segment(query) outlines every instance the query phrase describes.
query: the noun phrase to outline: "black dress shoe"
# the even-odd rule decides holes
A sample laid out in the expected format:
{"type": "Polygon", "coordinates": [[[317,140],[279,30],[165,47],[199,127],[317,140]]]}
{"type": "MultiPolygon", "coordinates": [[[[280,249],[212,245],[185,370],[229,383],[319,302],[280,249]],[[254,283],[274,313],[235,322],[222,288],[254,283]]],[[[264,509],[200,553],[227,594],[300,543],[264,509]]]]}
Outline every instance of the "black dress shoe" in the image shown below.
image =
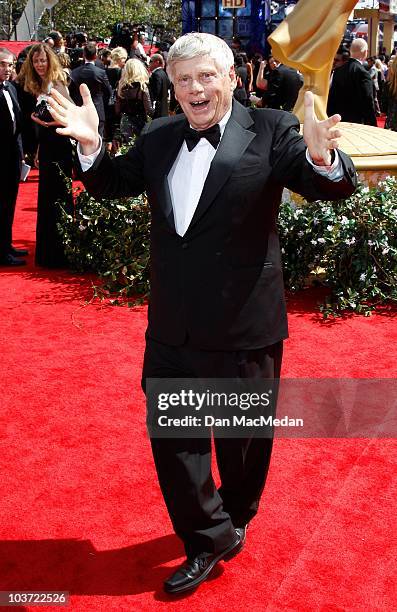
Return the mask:
{"type": "Polygon", "coordinates": [[[0,266],[21,266],[26,264],[26,261],[21,259],[17,258],[10,254],[8,254],[0,258],[0,266]]]}
{"type": "Polygon", "coordinates": [[[236,532],[240,538],[240,539],[242,546],[244,546],[246,539],[248,525],[245,525],[241,527],[235,527],[236,532]]]}
{"type": "Polygon", "coordinates": [[[10,248],[9,254],[15,257],[27,256],[29,253],[27,249],[20,249],[13,247],[10,248]]]}
{"type": "Polygon", "coordinates": [[[206,553],[205,552],[198,555],[193,559],[187,559],[164,583],[164,590],[168,593],[181,593],[195,588],[208,578],[209,574],[220,560],[228,560],[234,556],[241,548],[241,542],[239,536],[235,542],[220,553],[216,554],[206,553]]]}

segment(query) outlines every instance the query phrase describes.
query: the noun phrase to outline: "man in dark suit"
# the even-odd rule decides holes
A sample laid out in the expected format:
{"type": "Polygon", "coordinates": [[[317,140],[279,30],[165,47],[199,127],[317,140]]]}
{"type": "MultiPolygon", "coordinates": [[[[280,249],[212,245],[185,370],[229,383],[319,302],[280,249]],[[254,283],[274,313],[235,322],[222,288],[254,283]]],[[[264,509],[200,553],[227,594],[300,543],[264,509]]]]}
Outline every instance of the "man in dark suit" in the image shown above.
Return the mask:
{"type": "MultiPolygon", "coordinates": [[[[247,109],[231,99],[236,83],[233,54],[224,41],[212,35],[192,33],[178,39],[169,51],[168,70],[184,115],[154,120],[126,155],[111,159],[105,154],[96,130],[96,119],[88,91],[82,87],[83,107],[78,109],[56,92],[52,92],[52,115],[65,126],[58,131],[78,139],[83,181],[92,195],[103,197],[137,195],[146,190],[152,212],[151,237],[151,292],[143,380],[160,379],[160,388],[166,378],[279,379],[283,340],[288,337],[280,252],[275,222],[284,185],[310,199],[344,198],[354,191],[357,178],[351,161],[345,154],[334,152],[340,133],[335,127],[340,118],[336,116],[320,123],[316,118],[312,93],[306,96],[305,142],[299,134],[299,122],[290,114],[275,110],[247,109]]],[[[187,559],[163,585],[168,593],[182,593],[200,585],[220,560],[236,555],[245,543],[247,525],[257,512],[270,460],[272,440],[254,434],[244,438],[215,439],[215,445],[222,486],[217,490],[211,472],[211,437],[196,438],[192,430],[187,438],[151,438],[152,450],[162,492],[175,530],[184,542],[187,559]]],[[[148,427],[156,417],[154,408],[148,401],[148,427]]]]}
{"type": "Polygon", "coordinates": [[[303,84],[303,77],[294,69],[281,63],[273,57],[269,57],[269,66],[270,70],[268,75],[268,79],[263,83],[257,80],[257,84],[259,88],[265,89],[262,106],[264,107],[288,111],[292,111],[298,98],[299,92],[303,84]]]}
{"type": "Polygon", "coordinates": [[[105,121],[105,108],[108,104],[112,92],[110,84],[105,70],[95,65],[97,58],[97,49],[95,43],[90,42],[83,48],[83,53],[85,62],[84,65],[74,69],[71,74],[71,82],[69,88],[71,97],[76,104],[81,104],[82,100],[79,91],[79,87],[82,83],[86,84],[89,90],[99,118],[99,134],[103,136],[105,121]]]}
{"type": "Polygon", "coordinates": [[[355,39],[352,44],[350,50],[350,59],[340,67],[335,68],[332,77],[332,81],[329,94],[327,109],[327,113],[330,115],[337,113],[341,115],[342,121],[377,126],[375,107],[373,84],[369,73],[363,65],[367,56],[368,48],[366,41],[363,39],[355,39]]]}
{"type": "Polygon", "coordinates": [[[154,113],[153,118],[166,117],[168,116],[168,92],[170,85],[168,77],[164,69],[164,60],[160,53],[156,53],[151,56],[149,63],[150,78],[149,81],[149,90],[153,106],[154,106],[154,113]]]}
{"type": "Polygon", "coordinates": [[[28,254],[26,250],[12,247],[12,228],[21,170],[22,151],[21,134],[22,117],[15,89],[9,81],[13,70],[15,57],[7,48],[0,48],[0,165],[3,178],[1,186],[0,205],[0,265],[13,266],[23,266],[26,262],[19,257],[28,254]]]}

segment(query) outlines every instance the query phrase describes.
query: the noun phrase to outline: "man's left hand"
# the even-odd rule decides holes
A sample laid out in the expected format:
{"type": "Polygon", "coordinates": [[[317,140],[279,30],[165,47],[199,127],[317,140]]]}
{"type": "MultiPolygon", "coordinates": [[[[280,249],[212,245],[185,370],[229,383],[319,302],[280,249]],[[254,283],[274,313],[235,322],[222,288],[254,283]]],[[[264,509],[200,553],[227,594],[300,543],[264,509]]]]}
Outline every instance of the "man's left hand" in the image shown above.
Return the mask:
{"type": "Polygon", "coordinates": [[[331,150],[338,148],[338,140],[342,134],[335,126],[341,121],[341,116],[336,114],[325,120],[319,121],[315,115],[314,106],[314,96],[312,92],[306,91],[304,99],[304,113],[303,136],[313,163],[320,166],[330,166],[332,162],[331,150]]]}

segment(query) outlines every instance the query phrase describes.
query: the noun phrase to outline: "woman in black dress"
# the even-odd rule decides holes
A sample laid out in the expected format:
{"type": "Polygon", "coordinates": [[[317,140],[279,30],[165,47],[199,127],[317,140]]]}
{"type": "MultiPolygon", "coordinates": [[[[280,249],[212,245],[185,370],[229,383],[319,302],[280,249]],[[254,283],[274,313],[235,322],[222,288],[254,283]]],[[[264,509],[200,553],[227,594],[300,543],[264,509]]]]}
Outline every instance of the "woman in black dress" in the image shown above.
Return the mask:
{"type": "Polygon", "coordinates": [[[38,127],[38,139],[39,187],[37,213],[36,242],[35,263],[40,266],[50,268],[66,267],[67,263],[61,238],[57,225],[61,220],[60,204],[68,214],[73,214],[73,200],[69,185],[72,174],[72,146],[70,140],[56,133],[57,124],[48,111],[47,98],[53,87],[70,99],[67,91],[65,74],[55,53],[45,44],[40,43],[32,46],[23,67],[24,89],[34,95],[37,101],[35,111],[31,116],[38,127]]]}
{"type": "Polygon", "coordinates": [[[151,101],[148,87],[149,77],[147,70],[143,63],[137,59],[129,59],[123,68],[117,91],[116,106],[116,114],[121,114],[120,125],[121,138],[123,143],[129,143],[132,137],[139,135],[149,118],[153,115],[154,111],[151,101]]]}
{"type": "Polygon", "coordinates": [[[126,49],[122,47],[117,47],[111,51],[111,62],[109,67],[106,67],[106,71],[112,90],[112,95],[108,105],[105,110],[106,116],[104,141],[106,142],[106,149],[110,152],[116,153],[119,147],[119,144],[116,139],[119,132],[119,120],[115,112],[115,107],[118,83],[121,77],[122,68],[124,67],[128,57],[126,49]]]}

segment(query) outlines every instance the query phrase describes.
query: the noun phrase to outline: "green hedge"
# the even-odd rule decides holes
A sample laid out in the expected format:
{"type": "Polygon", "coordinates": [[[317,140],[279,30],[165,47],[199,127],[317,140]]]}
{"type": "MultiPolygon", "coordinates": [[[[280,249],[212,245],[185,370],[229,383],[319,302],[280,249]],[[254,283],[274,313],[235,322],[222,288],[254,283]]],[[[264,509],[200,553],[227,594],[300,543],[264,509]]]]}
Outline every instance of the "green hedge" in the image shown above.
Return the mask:
{"type": "MultiPolygon", "coordinates": [[[[397,301],[397,181],[393,178],[388,178],[376,188],[370,189],[361,185],[353,196],[342,201],[305,203],[299,207],[287,202],[280,205],[279,230],[283,257],[286,288],[294,292],[304,287],[311,275],[329,287],[329,296],[321,308],[325,317],[348,311],[368,315],[376,306],[397,301]]],[[[145,197],[97,202],[84,191],[77,198],[74,218],[65,214],[60,229],[71,266],[80,271],[95,271],[101,279],[100,293],[117,301],[126,300],[134,304],[137,296],[145,297],[149,291],[148,269],[150,212],[145,197]]]]}

